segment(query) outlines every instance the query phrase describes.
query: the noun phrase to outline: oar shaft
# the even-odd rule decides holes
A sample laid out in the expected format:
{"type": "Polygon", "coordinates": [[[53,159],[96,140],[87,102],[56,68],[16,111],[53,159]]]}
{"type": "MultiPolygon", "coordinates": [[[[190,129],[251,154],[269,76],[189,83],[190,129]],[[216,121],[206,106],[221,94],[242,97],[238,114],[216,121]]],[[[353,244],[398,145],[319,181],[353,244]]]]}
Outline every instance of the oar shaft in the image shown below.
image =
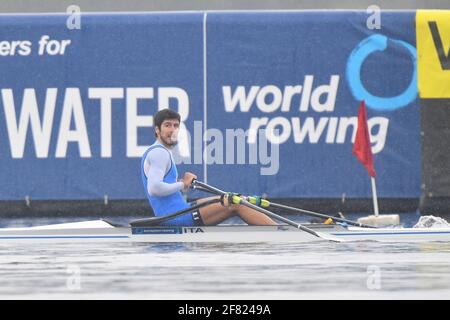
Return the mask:
{"type": "Polygon", "coordinates": [[[315,217],[324,218],[330,218],[336,221],[341,222],[360,227],[374,228],[374,227],[349,220],[320,213],[303,209],[288,206],[276,203],[270,202],[269,201],[270,205],[269,206],[274,208],[281,209],[293,212],[299,212],[307,214],[315,217]]]}
{"type": "Polygon", "coordinates": [[[194,180],[192,184],[194,187],[199,187],[203,190],[225,197],[230,194],[232,198],[227,200],[230,202],[236,204],[241,204],[260,212],[272,218],[286,223],[297,228],[298,229],[308,233],[322,239],[335,242],[341,242],[342,240],[335,237],[331,235],[324,234],[313,230],[291,220],[276,214],[257,205],[251,203],[239,195],[227,193],[221,190],[199,181],[194,180]]]}
{"type": "MultiPolygon", "coordinates": [[[[301,230],[309,233],[317,237],[321,238],[321,236],[316,232],[304,226],[284,217],[278,215],[270,211],[253,204],[244,199],[240,197],[232,197],[231,201],[236,204],[241,204],[260,212],[274,219],[284,222],[297,228],[301,230]],[[238,200],[236,202],[232,201],[234,199],[238,200]]],[[[213,193],[222,195],[226,195],[226,192],[194,179],[193,183],[194,187],[200,187],[205,190],[208,190],[213,193]]]]}
{"type": "MultiPolygon", "coordinates": [[[[271,202],[262,198],[260,206],[267,208],[267,207],[271,207],[285,210],[293,212],[299,212],[313,216],[326,219],[329,218],[333,219],[333,220],[355,226],[369,228],[375,228],[369,225],[363,224],[342,218],[336,217],[308,210],[293,207],[271,202]]],[[[225,194],[226,192],[214,187],[208,185],[202,182],[195,180],[193,183],[194,187],[200,190],[208,192],[219,195],[225,194]]],[[[252,200],[255,197],[246,197],[253,205],[252,200]]]]}
{"type": "Polygon", "coordinates": [[[301,230],[322,239],[336,241],[336,240],[328,238],[324,238],[324,236],[311,229],[284,217],[276,214],[270,211],[253,204],[243,199],[239,200],[239,204],[244,205],[255,210],[260,212],[274,219],[284,222],[301,230]]]}

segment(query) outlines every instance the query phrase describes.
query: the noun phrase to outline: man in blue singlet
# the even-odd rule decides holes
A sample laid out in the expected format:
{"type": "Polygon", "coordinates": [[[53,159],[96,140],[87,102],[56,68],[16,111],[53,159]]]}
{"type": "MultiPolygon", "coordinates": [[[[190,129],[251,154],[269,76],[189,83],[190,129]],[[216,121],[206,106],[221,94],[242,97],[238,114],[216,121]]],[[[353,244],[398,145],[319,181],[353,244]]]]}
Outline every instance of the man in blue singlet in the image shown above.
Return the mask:
{"type": "MultiPolygon", "coordinates": [[[[163,109],[156,113],[153,118],[156,138],[155,143],[148,148],[142,157],[141,166],[141,172],[143,184],[150,204],[156,216],[164,216],[189,207],[192,205],[186,202],[181,192],[187,192],[193,180],[197,178],[193,173],[186,172],[182,180],[178,181],[178,172],[172,156],[171,150],[177,143],[180,121],[180,115],[175,111],[168,109],[163,109]]],[[[181,225],[185,226],[204,225],[215,225],[223,221],[232,216],[239,215],[246,223],[254,225],[276,225],[276,223],[269,217],[257,211],[242,205],[234,205],[226,207],[219,203],[215,203],[202,208],[195,212],[183,215],[162,223],[165,225],[181,225]]],[[[196,201],[198,204],[212,198],[203,198],[196,201]]]]}

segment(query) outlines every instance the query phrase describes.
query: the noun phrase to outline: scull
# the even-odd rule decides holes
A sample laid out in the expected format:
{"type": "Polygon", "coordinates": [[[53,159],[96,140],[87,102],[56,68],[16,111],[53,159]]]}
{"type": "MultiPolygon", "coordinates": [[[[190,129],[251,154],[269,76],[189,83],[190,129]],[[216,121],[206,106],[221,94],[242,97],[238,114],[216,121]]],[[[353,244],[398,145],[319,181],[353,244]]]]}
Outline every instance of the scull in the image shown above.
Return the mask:
{"type": "MultiPolygon", "coordinates": [[[[123,242],[170,243],[180,242],[184,243],[191,242],[236,243],[260,243],[264,242],[297,243],[314,242],[324,240],[306,232],[302,232],[290,225],[268,226],[228,225],[193,227],[187,227],[179,226],[175,227],[163,226],[133,227],[119,225],[103,220],[77,222],[22,228],[0,228],[0,243],[13,241],[40,242],[123,242]]],[[[450,228],[366,228],[337,225],[313,224],[305,224],[310,229],[347,241],[411,242],[443,241],[450,242],[450,228]]]]}
{"type": "Polygon", "coordinates": [[[450,241],[450,227],[440,228],[375,228],[343,219],[339,219],[323,214],[272,203],[267,200],[253,197],[247,197],[233,193],[225,192],[196,180],[193,184],[196,189],[209,192],[219,196],[193,206],[165,216],[148,218],[131,221],[128,225],[120,225],[104,220],[97,220],[67,223],[21,228],[0,228],[0,243],[8,241],[49,242],[97,241],[166,243],[181,242],[207,242],[222,243],[227,242],[240,243],[277,242],[302,243],[327,240],[336,242],[355,241],[405,242],[450,241]],[[280,225],[252,226],[244,224],[221,224],[214,226],[168,226],[161,223],[211,204],[220,202],[224,205],[243,204],[261,212],[282,222],[280,225]],[[340,220],[339,224],[301,224],[274,213],[266,209],[272,207],[293,211],[300,211],[310,215],[340,220]]]}

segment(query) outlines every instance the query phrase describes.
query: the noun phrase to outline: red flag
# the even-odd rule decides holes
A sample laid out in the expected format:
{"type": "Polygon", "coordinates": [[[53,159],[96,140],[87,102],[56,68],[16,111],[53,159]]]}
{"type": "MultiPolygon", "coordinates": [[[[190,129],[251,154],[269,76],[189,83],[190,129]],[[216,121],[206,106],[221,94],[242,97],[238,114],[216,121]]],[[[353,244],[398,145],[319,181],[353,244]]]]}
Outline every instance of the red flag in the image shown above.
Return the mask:
{"type": "Polygon", "coordinates": [[[369,132],[367,124],[367,117],[366,112],[365,103],[366,102],[362,101],[359,109],[358,116],[358,124],[355,141],[353,145],[353,153],[358,159],[366,168],[370,177],[375,177],[375,172],[372,152],[371,149],[370,139],[369,132]]]}

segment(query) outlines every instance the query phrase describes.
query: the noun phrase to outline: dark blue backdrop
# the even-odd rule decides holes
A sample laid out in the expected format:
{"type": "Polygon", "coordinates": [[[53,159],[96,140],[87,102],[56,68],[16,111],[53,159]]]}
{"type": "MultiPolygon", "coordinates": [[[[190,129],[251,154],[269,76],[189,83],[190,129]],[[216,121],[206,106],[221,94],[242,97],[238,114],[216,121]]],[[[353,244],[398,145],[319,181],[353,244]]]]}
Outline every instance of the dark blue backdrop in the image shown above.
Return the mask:
{"type": "MultiPolygon", "coordinates": [[[[401,94],[409,84],[415,66],[404,46],[390,40],[401,40],[415,47],[414,12],[383,13],[381,30],[369,30],[366,26],[366,12],[320,12],[185,13],[81,15],[81,30],[68,30],[65,15],[0,16],[0,41],[28,40],[33,43],[29,56],[12,55],[0,56],[0,90],[13,89],[17,123],[21,112],[24,88],[35,89],[41,120],[43,117],[46,89],[58,88],[48,157],[37,158],[30,124],[28,129],[23,157],[13,158],[8,134],[4,99],[0,99],[0,160],[2,164],[0,194],[0,200],[23,199],[27,194],[33,199],[96,199],[106,194],[112,199],[137,199],[145,197],[140,178],[140,157],[127,155],[127,139],[133,134],[127,131],[127,88],[153,88],[155,98],[139,100],[138,115],[151,115],[158,109],[158,88],[180,88],[188,95],[188,105],[178,106],[175,99],[170,100],[172,109],[183,108],[188,116],[185,123],[189,132],[194,136],[194,121],[207,121],[207,127],[221,130],[225,134],[225,129],[248,129],[252,118],[267,117],[269,121],[278,117],[288,119],[299,118],[301,126],[307,117],[317,124],[321,118],[336,118],[357,117],[359,102],[349,87],[349,78],[357,75],[346,73],[349,56],[362,41],[372,35],[379,34],[389,38],[387,50],[372,53],[362,64],[360,77],[364,87],[374,95],[385,97],[401,94]],[[332,75],[339,75],[339,81],[334,108],[332,112],[299,111],[300,95],[294,96],[289,111],[262,112],[253,101],[248,112],[242,112],[238,105],[232,113],[225,110],[224,87],[229,87],[233,93],[239,85],[248,93],[252,86],[274,86],[283,91],[286,86],[302,85],[307,74],[314,77],[312,90],[329,83],[332,75]],[[78,143],[70,142],[65,157],[58,159],[55,155],[66,88],[79,88],[92,157],[80,157],[78,143]],[[101,157],[101,123],[100,100],[88,98],[89,88],[123,88],[123,98],[112,100],[112,157],[101,157]],[[38,55],[38,43],[43,35],[49,35],[51,39],[72,40],[64,55],[38,55]]],[[[179,164],[178,172],[193,171],[210,183],[223,189],[254,194],[266,193],[273,197],[340,197],[344,192],[349,197],[370,197],[370,178],[352,154],[351,131],[342,143],[324,141],[327,133],[326,127],[316,144],[307,139],[295,144],[292,131],[288,139],[280,145],[279,171],[272,175],[261,175],[262,164],[179,164]]],[[[417,100],[412,100],[394,111],[379,111],[369,105],[368,118],[381,117],[389,122],[384,148],[374,155],[379,197],[418,197],[420,193],[420,123],[417,100]]],[[[138,128],[137,140],[140,146],[150,145],[154,140],[152,127],[138,128]]],[[[190,152],[195,153],[193,141],[190,152]]],[[[271,103],[269,94],[265,103],[271,103]]]]}

